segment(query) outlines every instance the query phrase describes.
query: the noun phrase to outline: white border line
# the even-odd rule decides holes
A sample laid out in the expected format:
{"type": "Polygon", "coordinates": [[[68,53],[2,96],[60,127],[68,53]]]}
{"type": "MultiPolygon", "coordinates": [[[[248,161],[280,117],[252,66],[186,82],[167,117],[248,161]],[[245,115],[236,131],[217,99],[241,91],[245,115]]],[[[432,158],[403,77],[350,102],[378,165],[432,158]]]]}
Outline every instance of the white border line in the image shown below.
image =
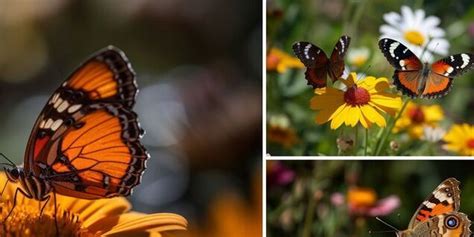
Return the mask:
{"type": "Polygon", "coordinates": [[[266,90],[267,86],[266,81],[266,54],[267,48],[266,50],[267,30],[267,21],[266,17],[267,7],[266,0],[262,0],[262,25],[263,23],[262,30],[262,201],[261,199],[262,207],[262,236],[266,237],[266,231],[267,227],[266,223],[266,209],[267,205],[266,204],[267,196],[266,192],[267,188],[266,181],[266,116],[267,112],[266,103],[266,90]]]}

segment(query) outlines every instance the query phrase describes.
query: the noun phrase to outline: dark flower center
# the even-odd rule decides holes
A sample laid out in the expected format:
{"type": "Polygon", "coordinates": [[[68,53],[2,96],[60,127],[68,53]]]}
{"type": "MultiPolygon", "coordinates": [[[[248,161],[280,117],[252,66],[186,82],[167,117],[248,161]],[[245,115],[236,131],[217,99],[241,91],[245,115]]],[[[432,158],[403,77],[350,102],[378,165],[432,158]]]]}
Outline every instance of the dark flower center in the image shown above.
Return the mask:
{"type": "Polygon", "coordinates": [[[420,106],[419,108],[418,106],[414,108],[413,108],[408,111],[408,115],[412,122],[416,124],[420,124],[424,122],[425,120],[425,116],[423,111],[420,106]]]}
{"type": "Polygon", "coordinates": [[[358,87],[355,85],[352,87],[348,88],[346,92],[344,94],[344,101],[348,104],[353,105],[351,106],[363,105],[367,104],[370,100],[370,95],[368,91],[364,88],[358,87]]]}
{"type": "Polygon", "coordinates": [[[474,138],[469,138],[471,139],[468,139],[467,143],[467,147],[471,149],[474,149],[474,138]]]}

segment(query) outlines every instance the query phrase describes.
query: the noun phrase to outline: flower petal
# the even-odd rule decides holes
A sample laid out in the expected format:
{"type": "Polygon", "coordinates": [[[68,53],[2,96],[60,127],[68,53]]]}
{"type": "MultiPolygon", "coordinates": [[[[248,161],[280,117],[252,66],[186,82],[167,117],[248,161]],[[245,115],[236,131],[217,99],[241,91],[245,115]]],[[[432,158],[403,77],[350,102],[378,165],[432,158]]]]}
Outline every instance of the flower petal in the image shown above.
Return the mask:
{"type": "Polygon", "coordinates": [[[187,221],[181,216],[174,214],[167,213],[147,214],[135,213],[130,213],[124,214],[117,217],[110,217],[104,218],[102,222],[95,225],[91,227],[91,230],[107,230],[100,236],[117,236],[117,234],[127,234],[125,236],[131,236],[131,234],[136,233],[152,231],[157,232],[181,230],[185,230],[187,226],[187,221]],[[100,226],[96,225],[100,224],[100,226]]]}
{"type": "Polygon", "coordinates": [[[384,117],[377,112],[374,108],[368,105],[365,105],[360,107],[363,115],[369,120],[372,122],[376,123],[377,125],[381,127],[385,127],[386,126],[386,122],[384,117]]]}

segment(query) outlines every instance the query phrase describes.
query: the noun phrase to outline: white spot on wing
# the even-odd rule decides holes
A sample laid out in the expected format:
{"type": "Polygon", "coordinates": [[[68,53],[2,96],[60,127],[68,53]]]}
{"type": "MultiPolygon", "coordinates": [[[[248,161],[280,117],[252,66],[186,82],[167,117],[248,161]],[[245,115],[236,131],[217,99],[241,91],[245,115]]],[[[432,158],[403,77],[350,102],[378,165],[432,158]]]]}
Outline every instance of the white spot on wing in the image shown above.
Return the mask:
{"type": "Polygon", "coordinates": [[[54,104],[53,106],[54,108],[58,108],[59,105],[63,102],[62,98],[58,98],[54,104]]]}
{"type": "Polygon", "coordinates": [[[50,104],[54,104],[59,97],[59,93],[55,93],[49,103],[50,104]]]}
{"type": "Polygon", "coordinates": [[[39,125],[40,128],[44,128],[45,124],[45,122],[46,121],[42,120],[39,125]]]}
{"type": "Polygon", "coordinates": [[[462,59],[463,63],[461,66],[461,68],[462,68],[466,67],[469,63],[470,59],[469,55],[465,54],[461,54],[462,59]]]}
{"type": "Polygon", "coordinates": [[[54,121],[51,126],[51,130],[55,131],[62,125],[63,121],[62,119],[57,119],[59,120],[54,121]]]}
{"type": "Polygon", "coordinates": [[[53,123],[53,121],[50,117],[46,122],[44,126],[45,130],[46,129],[50,128],[53,123]]]}
{"type": "Polygon", "coordinates": [[[82,106],[82,104],[77,104],[70,106],[67,111],[69,113],[73,113],[80,109],[82,106]]]}
{"type": "Polygon", "coordinates": [[[395,58],[395,54],[394,52],[396,49],[400,44],[399,42],[396,42],[392,43],[389,47],[389,52],[391,56],[395,58]]]}
{"type": "Polygon", "coordinates": [[[69,104],[67,100],[64,100],[63,103],[60,104],[57,109],[58,112],[61,113],[66,110],[69,106],[69,104]]]}

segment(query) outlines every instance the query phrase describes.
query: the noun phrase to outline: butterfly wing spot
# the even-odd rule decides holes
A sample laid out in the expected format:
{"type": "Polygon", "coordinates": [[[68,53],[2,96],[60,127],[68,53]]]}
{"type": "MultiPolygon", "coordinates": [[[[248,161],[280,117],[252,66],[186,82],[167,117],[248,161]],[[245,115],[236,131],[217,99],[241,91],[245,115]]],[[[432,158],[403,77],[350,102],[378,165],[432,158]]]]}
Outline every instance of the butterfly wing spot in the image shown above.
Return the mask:
{"type": "Polygon", "coordinates": [[[51,99],[48,104],[55,104],[55,103],[59,97],[60,96],[59,93],[55,93],[51,99]]]}
{"type": "Polygon", "coordinates": [[[63,124],[63,120],[62,119],[58,119],[56,120],[55,120],[51,126],[51,130],[54,131],[55,131],[63,124]]]}
{"type": "Polygon", "coordinates": [[[67,112],[71,114],[74,113],[79,110],[82,106],[82,104],[74,104],[76,105],[72,105],[68,108],[67,112]]]}
{"type": "Polygon", "coordinates": [[[400,44],[399,42],[396,42],[392,43],[389,47],[389,52],[391,56],[398,59],[398,58],[395,53],[395,51],[400,44]]]}
{"type": "Polygon", "coordinates": [[[461,54],[462,59],[463,63],[460,67],[460,68],[464,68],[465,67],[469,64],[470,60],[470,59],[469,55],[465,54],[461,54]]]}
{"type": "Polygon", "coordinates": [[[49,129],[53,123],[53,120],[50,118],[48,118],[48,119],[44,125],[43,129],[44,128],[45,129],[49,129]]]}
{"type": "Polygon", "coordinates": [[[66,110],[69,106],[69,102],[67,100],[63,100],[63,101],[57,108],[57,112],[61,113],[66,110]]]}

